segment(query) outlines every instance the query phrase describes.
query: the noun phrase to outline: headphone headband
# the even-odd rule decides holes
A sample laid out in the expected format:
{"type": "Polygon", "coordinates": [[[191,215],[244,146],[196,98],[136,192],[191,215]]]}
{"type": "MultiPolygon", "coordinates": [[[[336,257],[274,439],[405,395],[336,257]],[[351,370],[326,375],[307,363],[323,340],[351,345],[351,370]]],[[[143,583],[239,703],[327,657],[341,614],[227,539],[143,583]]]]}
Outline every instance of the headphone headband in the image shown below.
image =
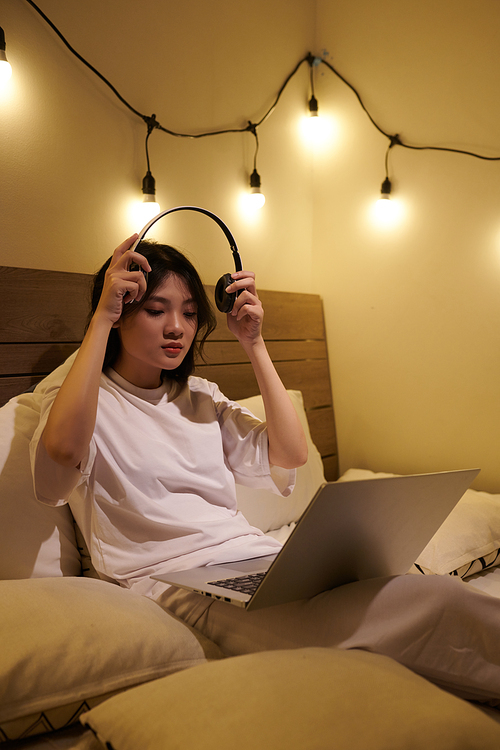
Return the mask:
{"type": "Polygon", "coordinates": [[[234,237],[225,223],[215,214],[206,209],[194,206],[179,206],[162,211],[150,220],[142,229],[137,240],[131,249],[135,251],[138,245],[152,226],[160,219],[168,214],[185,210],[198,212],[203,214],[215,221],[224,233],[229,243],[233,256],[236,271],[242,270],[242,264],[238,249],[234,237]]]}
{"type": "MultiPolygon", "coordinates": [[[[236,271],[242,271],[242,263],[236,243],[235,239],[227,226],[217,215],[203,208],[192,206],[178,206],[161,212],[150,220],[141,231],[138,238],[131,249],[135,251],[140,242],[148,231],[160,218],[174,212],[186,210],[193,211],[204,214],[216,222],[224,233],[229,243],[233,256],[236,271]]],[[[219,310],[227,313],[231,311],[235,300],[239,292],[233,293],[227,293],[225,290],[233,281],[231,274],[224,274],[217,283],[215,289],[215,298],[216,304],[219,310]]],[[[143,270],[143,272],[147,281],[147,275],[143,270]]]]}

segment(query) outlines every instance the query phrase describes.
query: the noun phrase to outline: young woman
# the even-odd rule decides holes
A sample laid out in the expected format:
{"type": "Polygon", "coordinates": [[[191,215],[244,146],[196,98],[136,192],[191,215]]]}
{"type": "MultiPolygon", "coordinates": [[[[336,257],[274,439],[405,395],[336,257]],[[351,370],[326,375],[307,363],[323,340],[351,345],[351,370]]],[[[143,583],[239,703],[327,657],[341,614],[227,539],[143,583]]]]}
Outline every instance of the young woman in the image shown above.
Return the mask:
{"type": "Polygon", "coordinates": [[[215,319],[197,272],[182,254],[167,246],[141,242],[138,252],[130,252],[136,236],[121,244],[96,277],[93,298],[93,313],[84,340],[68,373],[65,364],[43,382],[44,394],[40,424],[32,444],[36,493],[41,501],[55,505],[68,501],[87,543],[98,574],[149,595],[155,585],[151,573],[269,554],[280,546],[247,523],[236,507],[235,481],[289,495],[294,483],[294,468],[307,460],[307,448],[301,424],[270,359],[261,334],[263,309],[256,293],[254,274],[243,271],[234,273],[230,291],[240,291],[227,323],[245,350],[253,366],[266,408],[266,426],[225,397],[214,384],[192,376],[196,348],[214,327],[215,319]],[[147,286],[142,270],[129,271],[132,262],[149,274],[147,286]]]}
{"type": "Polygon", "coordinates": [[[132,253],[133,236],[118,248],[96,278],[92,317],[84,340],[71,366],[65,364],[39,385],[44,394],[39,427],[31,444],[35,491],[40,501],[57,506],[67,501],[85,538],[99,575],[150,597],[219,644],[227,654],[306,646],[359,648],[385,654],[461,696],[500,705],[500,600],[472,591],[460,581],[438,576],[403,576],[357,582],[328,591],[312,599],[250,612],[151,580],[151,574],[275,553],[279,545],[246,522],[236,509],[235,482],[289,494],[294,484],[294,468],[306,462],[307,447],[299,421],[268,355],[261,333],[263,314],[252,272],[236,272],[228,291],[240,291],[227,323],[252,362],[265,405],[266,424],[224,397],[215,384],[192,376],[195,352],[215,323],[198,274],[187,260],[171,247],[144,242],[132,253]],[[133,262],[149,274],[147,286],[142,270],[128,270],[133,262]]]}

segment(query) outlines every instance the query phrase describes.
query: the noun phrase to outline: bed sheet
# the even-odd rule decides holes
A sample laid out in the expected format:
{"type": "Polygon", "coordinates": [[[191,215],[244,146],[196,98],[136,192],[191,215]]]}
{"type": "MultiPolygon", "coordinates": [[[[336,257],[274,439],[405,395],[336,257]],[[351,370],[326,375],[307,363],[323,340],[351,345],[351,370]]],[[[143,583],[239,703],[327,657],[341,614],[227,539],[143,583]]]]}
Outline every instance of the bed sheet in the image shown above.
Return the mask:
{"type": "Polygon", "coordinates": [[[500,598],[500,567],[496,567],[474,575],[467,579],[466,580],[467,585],[471,586],[481,591],[496,597],[500,598]]]}

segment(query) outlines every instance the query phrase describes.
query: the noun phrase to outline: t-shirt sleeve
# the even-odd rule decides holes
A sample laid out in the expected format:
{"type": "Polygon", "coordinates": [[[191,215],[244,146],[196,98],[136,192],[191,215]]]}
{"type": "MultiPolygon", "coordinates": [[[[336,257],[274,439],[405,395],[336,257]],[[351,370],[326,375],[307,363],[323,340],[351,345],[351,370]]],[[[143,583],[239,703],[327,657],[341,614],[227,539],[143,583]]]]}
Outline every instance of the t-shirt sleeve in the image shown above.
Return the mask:
{"type": "Polygon", "coordinates": [[[226,463],[232,472],[237,483],[256,489],[266,489],[286,497],[292,492],[296,479],[296,471],[270,465],[269,460],[267,426],[247,409],[228,399],[215,386],[214,399],[221,428],[226,463]]]}
{"type": "Polygon", "coordinates": [[[42,398],[40,420],[30,443],[30,457],[35,497],[42,503],[53,506],[57,506],[65,504],[74,490],[82,483],[88,480],[95,458],[96,451],[94,441],[92,440],[85,458],[79,468],[61,466],[48,455],[41,438],[52,406],[61,384],[47,387],[42,398]]]}

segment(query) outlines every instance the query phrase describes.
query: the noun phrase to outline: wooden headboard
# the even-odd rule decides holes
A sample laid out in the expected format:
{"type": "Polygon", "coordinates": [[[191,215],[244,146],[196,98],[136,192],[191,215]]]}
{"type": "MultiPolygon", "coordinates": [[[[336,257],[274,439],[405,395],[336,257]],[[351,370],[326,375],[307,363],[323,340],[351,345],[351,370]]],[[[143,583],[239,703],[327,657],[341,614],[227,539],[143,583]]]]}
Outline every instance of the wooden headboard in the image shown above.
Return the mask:
{"type": "MultiPolygon", "coordinates": [[[[18,268],[2,266],[0,270],[0,293],[2,301],[2,313],[0,317],[0,405],[39,381],[60,364],[77,348],[82,338],[89,308],[91,276],[84,274],[18,268]]],[[[312,437],[322,456],[327,480],[338,478],[338,466],[332,392],[329,373],[322,303],[318,295],[258,290],[265,309],[264,334],[270,354],[286,387],[302,391],[312,437]]],[[[197,374],[217,383],[227,396],[235,400],[255,395],[258,391],[252,368],[239,344],[228,330],[224,315],[217,312],[218,323],[205,348],[206,362],[198,362],[197,374]]],[[[213,287],[207,287],[208,294],[213,298],[213,287]]]]}

